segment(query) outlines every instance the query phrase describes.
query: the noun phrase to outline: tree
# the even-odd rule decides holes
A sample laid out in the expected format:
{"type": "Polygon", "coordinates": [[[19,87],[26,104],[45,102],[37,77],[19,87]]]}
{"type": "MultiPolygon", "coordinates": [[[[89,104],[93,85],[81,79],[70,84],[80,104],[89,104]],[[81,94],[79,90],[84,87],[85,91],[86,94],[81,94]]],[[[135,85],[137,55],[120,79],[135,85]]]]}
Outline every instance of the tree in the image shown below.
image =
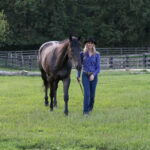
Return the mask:
{"type": "Polygon", "coordinates": [[[5,43],[7,33],[8,31],[8,24],[6,18],[6,17],[3,12],[2,10],[0,13],[0,45],[1,47],[4,41],[5,43]]]}
{"type": "MultiPolygon", "coordinates": [[[[3,46],[19,46],[23,49],[25,48],[29,49],[34,48],[34,49],[38,48],[41,44],[47,41],[54,40],[62,40],[67,37],[71,34],[77,36],[81,35],[83,40],[88,37],[92,36],[96,39],[97,43],[97,47],[139,46],[150,46],[150,1],[148,0],[82,0],[6,0],[4,1],[0,1],[0,10],[4,10],[3,12],[4,20],[8,22],[9,26],[9,32],[1,33],[1,39],[1,43],[3,38],[3,46]],[[7,40],[7,43],[4,42],[7,40]]],[[[4,29],[8,29],[8,25],[1,21],[2,28],[7,27],[4,29]]],[[[5,31],[3,28],[1,31],[5,31]]]]}

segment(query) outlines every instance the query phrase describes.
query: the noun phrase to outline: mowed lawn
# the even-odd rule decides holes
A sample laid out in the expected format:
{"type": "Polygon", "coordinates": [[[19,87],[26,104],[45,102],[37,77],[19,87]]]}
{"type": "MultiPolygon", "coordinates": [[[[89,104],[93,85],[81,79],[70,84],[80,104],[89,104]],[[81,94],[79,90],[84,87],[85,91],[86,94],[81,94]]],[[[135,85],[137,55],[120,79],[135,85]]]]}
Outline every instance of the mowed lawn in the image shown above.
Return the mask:
{"type": "Polygon", "coordinates": [[[16,76],[12,77],[0,76],[0,150],[81,150],[88,150],[86,149],[95,150],[150,150],[150,74],[146,73],[131,74],[130,72],[106,72],[104,71],[100,73],[96,92],[95,105],[93,112],[87,117],[83,116],[83,97],[79,86],[76,80],[76,71],[72,71],[71,79],[72,79],[69,91],[69,116],[65,118],[64,111],[64,106],[62,82],[60,82],[57,94],[58,104],[58,108],[51,112],[49,111],[49,107],[44,107],[44,93],[41,77],[22,77],[16,76]]]}

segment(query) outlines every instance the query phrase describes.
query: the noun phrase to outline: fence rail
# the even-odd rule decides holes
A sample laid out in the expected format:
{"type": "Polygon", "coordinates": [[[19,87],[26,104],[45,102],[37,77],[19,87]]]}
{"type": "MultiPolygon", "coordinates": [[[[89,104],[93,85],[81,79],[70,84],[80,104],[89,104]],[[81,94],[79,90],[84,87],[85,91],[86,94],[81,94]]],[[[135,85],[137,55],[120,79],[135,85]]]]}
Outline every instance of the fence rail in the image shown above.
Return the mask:
{"type": "Polygon", "coordinates": [[[134,54],[149,53],[150,53],[150,47],[129,47],[131,48],[127,47],[123,47],[121,48],[97,48],[97,52],[98,50],[101,54],[101,56],[117,55],[121,55],[134,54]]]}
{"type": "Polygon", "coordinates": [[[104,69],[120,69],[129,68],[140,69],[138,68],[149,69],[150,67],[150,53],[143,53],[145,54],[127,55],[118,55],[101,57],[101,68],[104,69]]]}
{"type": "MultiPolygon", "coordinates": [[[[149,53],[150,53],[150,47],[125,47],[115,48],[111,48],[107,47],[109,48],[96,48],[98,52],[99,51],[101,54],[101,56],[117,55],[121,55],[134,54],[149,53]]],[[[0,51],[0,56],[7,55],[9,53],[11,54],[12,53],[17,55],[21,54],[19,55],[36,55],[38,54],[38,50],[27,50],[25,51],[0,51]]]]}
{"type": "MultiPolygon", "coordinates": [[[[101,69],[118,69],[129,68],[133,68],[137,69],[140,68],[144,68],[149,69],[150,67],[150,52],[148,53],[133,54],[119,55],[101,55],[101,69]]],[[[17,69],[26,70],[38,70],[38,51],[21,51],[15,52],[11,51],[5,52],[0,51],[0,67],[17,69]]]]}
{"type": "Polygon", "coordinates": [[[7,52],[1,52],[0,50],[0,67],[11,68],[21,69],[32,70],[37,70],[38,68],[38,51],[19,51],[15,52],[11,51],[7,52]]]}

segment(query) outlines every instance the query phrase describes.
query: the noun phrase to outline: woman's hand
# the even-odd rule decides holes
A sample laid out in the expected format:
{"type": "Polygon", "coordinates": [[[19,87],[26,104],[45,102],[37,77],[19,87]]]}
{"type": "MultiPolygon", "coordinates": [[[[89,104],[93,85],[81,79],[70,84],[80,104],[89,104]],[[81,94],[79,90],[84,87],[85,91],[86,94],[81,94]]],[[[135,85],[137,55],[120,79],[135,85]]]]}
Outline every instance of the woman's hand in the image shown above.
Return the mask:
{"type": "Polygon", "coordinates": [[[93,73],[90,77],[90,81],[93,81],[94,80],[94,76],[93,73]]]}
{"type": "Polygon", "coordinates": [[[80,84],[80,77],[77,77],[77,80],[80,84]]]}

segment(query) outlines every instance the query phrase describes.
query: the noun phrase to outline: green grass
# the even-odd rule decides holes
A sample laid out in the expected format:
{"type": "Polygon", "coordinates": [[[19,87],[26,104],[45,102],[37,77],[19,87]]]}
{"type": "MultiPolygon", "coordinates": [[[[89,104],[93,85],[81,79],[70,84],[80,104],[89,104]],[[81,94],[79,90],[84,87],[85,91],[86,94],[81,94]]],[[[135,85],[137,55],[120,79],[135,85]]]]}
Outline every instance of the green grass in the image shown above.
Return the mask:
{"type": "Polygon", "coordinates": [[[44,91],[42,85],[42,81],[40,77],[8,77],[0,76],[0,150],[75,150],[88,150],[86,149],[95,150],[150,150],[150,74],[146,73],[140,74],[132,74],[129,72],[115,72],[111,71],[107,72],[101,72],[97,87],[94,111],[87,117],[83,116],[83,97],[79,86],[76,80],[76,72],[72,71],[72,80],[69,91],[69,116],[65,118],[64,111],[64,107],[62,83],[60,81],[57,95],[58,99],[58,108],[51,112],[49,111],[49,107],[44,107],[44,91]]]}

